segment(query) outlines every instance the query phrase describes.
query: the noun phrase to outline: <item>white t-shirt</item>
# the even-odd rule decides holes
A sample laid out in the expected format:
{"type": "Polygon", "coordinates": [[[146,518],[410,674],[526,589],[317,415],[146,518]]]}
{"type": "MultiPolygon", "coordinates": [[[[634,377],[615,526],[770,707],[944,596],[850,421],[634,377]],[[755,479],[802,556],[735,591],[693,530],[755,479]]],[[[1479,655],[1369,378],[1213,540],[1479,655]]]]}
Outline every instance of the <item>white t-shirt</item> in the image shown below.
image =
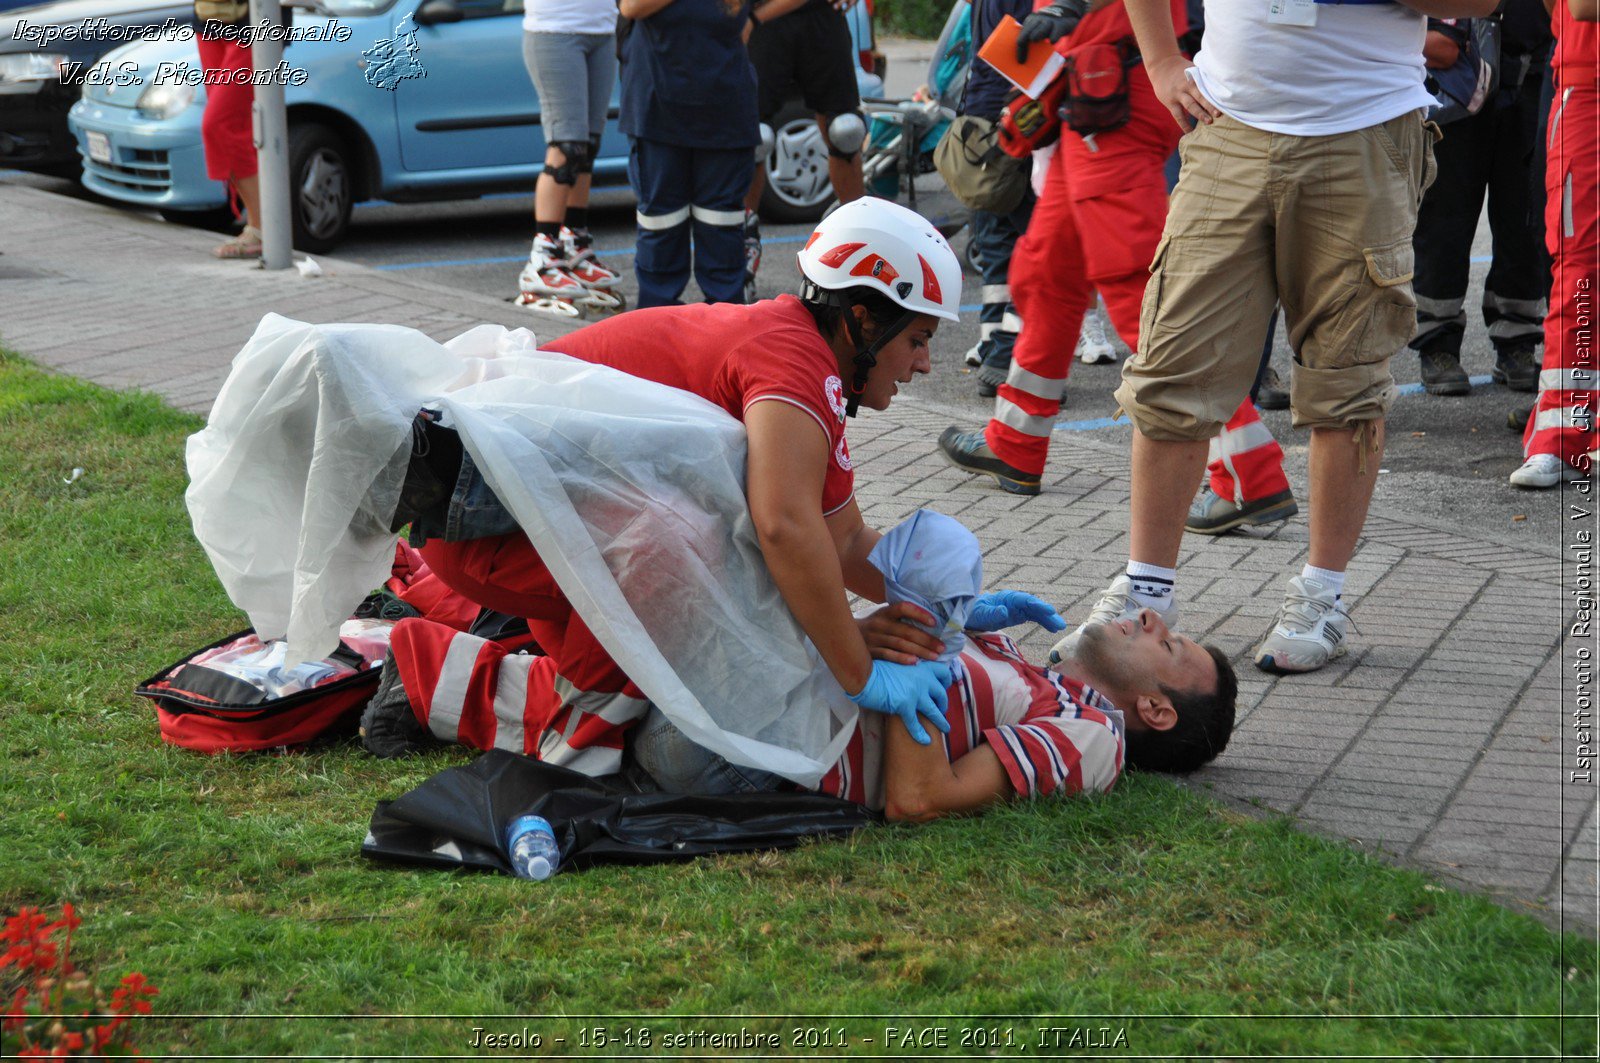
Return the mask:
{"type": "Polygon", "coordinates": [[[1316,26],[1285,25],[1268,22],[1269,0],[1205,0],[1205,30],[1193,73],[1201,92],[1226,114],[1253,127],[1271,132],[1308,136],[1342,133],[1378,124],[1435,102],[1424,88],[1423,46],[1427,21],[1421,13],[1398,3],[1315,4],[1316,26]]]}
{"type": "Polygon", "coordinates": [[[615,32],[618,11],[616,0],[525,0],[524,31],[531,32],[590,34],[611,34],[615,32]]]}

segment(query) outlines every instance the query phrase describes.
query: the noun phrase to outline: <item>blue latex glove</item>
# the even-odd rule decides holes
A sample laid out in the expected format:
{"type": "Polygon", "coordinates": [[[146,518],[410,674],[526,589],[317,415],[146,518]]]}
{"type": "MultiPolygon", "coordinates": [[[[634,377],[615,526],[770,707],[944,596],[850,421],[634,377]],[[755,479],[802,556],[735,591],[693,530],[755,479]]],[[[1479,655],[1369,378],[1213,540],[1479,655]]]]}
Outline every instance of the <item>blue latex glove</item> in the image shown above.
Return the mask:
{"type": "Polygon", "coordinates": [[[1067,625],[1056,609],[1038,597],[1019,591],[1005,590],[981,595],[972,604],[964,626],[971,630],[985,632],[996,631],[1031,621],[1052,632],[1064,630],[1067,625]]]}
{"type": "Polygon", "coordinates": [[[862,708],[900,717],[914,741],[924,745],[930,744],[931,738],[918,719],[919,714],[926,717],[941,732],[948,733],[950,729],[944,715],[947,708],[947,687],[951,678],[950,667],[945,663],[923,661],[913,665],[903,665],[874,659],[868,681],[860,692],[848,696],[862,708]]]}

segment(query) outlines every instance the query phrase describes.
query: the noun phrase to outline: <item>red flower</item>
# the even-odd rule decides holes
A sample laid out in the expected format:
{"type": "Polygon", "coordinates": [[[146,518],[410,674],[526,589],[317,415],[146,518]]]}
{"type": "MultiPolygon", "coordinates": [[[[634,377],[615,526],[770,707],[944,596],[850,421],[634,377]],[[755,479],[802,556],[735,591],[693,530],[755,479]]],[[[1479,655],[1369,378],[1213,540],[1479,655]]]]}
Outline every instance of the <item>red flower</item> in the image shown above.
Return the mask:
{"type": "Polygon", "coordinates": [[[64,904],[60,918],[52,922],[41,910],[29,907],[4,920],[0,933],[0,971],[15,970],[18,974],[7,974],[5,981],[17,987],[0,1015],[0,1030],[16,1033],[19,1058],[58,1058],[86,1053],[98,1056],[129,1053],[134,1049],[124,1028],[128,1014],[151,1014],[150,1000],[160,992],[142,972],[132,972],[120,979],[110,1001],[115,1014],[106,1014],[89,972],[75,969],[70,960],[72,933],[82,922],[72,904],[64,904]],[[38,1019],[44,1013],[58,1016],[45,1031],[38,1019]],[[37,1040],[42,1036],[54,1047],[48,1049],[37,1040]]]}
{"type": "Polygon", "coordinates": [[[25,906],[14,916],[7,918],[4,931],[0,933],[0,940],[16,943],[37,941],[41,937],[43,928],[47,921],[43,914],[37,909],[25,906]]]}

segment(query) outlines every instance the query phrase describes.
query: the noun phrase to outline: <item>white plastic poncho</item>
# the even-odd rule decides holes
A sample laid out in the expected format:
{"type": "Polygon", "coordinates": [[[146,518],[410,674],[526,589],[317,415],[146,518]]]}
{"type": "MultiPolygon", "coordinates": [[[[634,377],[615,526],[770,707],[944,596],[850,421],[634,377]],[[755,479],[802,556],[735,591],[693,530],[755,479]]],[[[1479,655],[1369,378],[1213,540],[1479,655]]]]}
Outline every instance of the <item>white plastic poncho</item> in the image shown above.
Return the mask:
{"type": "Polygon", "coordinates": [[[689,738],[736,763],[772,771],[811,787],[840,757],[860,711],[845,696],[793,618],[765,567],[744,496],[745,434],[739,421],[695,395],[536,348],[529,332],[482,325],[442,345],[407,327],[367,325],[313,326],[268,314],[238,356],[204,429],[188,441],[188,504],[196,534],[229,594],[263,637],[287,637],[290,661],[325,655],[335,644],[338,625],[389,573],[396,536],[388,532],[408,463],[411,419],[424,404],[444,411],[491,488],[517,520],[570,601],[617,663],[689,738]]]}

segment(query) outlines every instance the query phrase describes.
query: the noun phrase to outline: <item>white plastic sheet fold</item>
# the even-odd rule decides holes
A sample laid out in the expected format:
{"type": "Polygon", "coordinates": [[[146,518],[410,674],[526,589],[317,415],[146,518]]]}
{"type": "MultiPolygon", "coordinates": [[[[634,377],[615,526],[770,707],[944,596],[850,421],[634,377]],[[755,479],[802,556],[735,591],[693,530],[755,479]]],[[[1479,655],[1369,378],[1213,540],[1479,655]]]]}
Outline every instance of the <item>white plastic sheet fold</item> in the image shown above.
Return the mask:
{"type": "Polygon", "coordinates": [[[824,667],[783,602],[763,562],[743,492],[745,452],[744,427],[718,407],[691,394],[538,349],[530,332],[482,325],[443,345],[410,328],[369,325],[308,325],[269,314],[237,357],[205,428],[188,441],[188,501],[196,534],[228,592],[263,637],[288,637],[290,660],[323,656],[333,647],[339,623],[388,573],[395,536],[389,533],[409,453],[411,417],[424,404],[443,410],[497,495],[512,512],[585,622],[644,693],[691,739],[739,764],[773,770],[803,785],[814,785],[842,753],[859,713],[824,667]]]}

